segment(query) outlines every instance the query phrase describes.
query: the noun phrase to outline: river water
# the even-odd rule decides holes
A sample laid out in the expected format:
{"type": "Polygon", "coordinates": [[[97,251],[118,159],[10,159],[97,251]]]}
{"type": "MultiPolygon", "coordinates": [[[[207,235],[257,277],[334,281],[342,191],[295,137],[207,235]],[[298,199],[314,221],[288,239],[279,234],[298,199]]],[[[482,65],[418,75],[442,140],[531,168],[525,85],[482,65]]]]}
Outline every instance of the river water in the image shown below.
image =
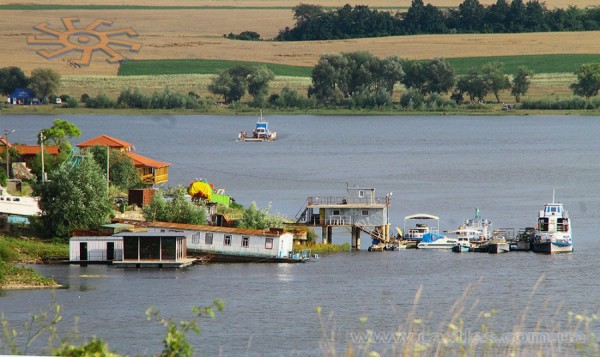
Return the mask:
{"type": "MultiPolygon", "coordinates": [[[[572,215],[576,251],[572,254],[551,256],[527,253],[497,255],[418,251],[371,253],[364,251],[369,241],[363,238],[363,251],[324,256],[317,262],[305,264],[221,264],[198,266],[185,270],[122,270],[105,266],[34,266],[37,271],[53,276],[67,288],[54,291],[56,301],[63,306],[65,322],[79,317],[79,329],[83,336],[97,335],[122,354],[155,353],[161,349],[162,327],[145,319],[144,311],[152,305],[176,320],[191,318],[191,307],[208,305],[214,298],[224,299],[226,307],[214,321],[201,320],[202,336],[190,336],[197,354],[232,356],[322,355],[323,326],[337,335],[333,344],[342,350],[360,328],[359,317],[369,318],[363,326],[383,335],[402,329],[410,312],[414,311],[430,331],[444,330],[444,321],[455,313],[452,307],[471,283],[473,287],[459,305],[466,328],[476,329],[482,322],[479,312],[497,310],[492,323],[498,332],[512,331],[525,311],[524,331],[550,331],[567,329],[569,313],[589,315],[599,312],[600,285],[595,284],[600,268],[597,262],[600,195],[598,180],[600,172],[600,118],[589,116],[269,116],[270,126],[278,132],[279,141],[264,143],[235,142],[237,132],[253,130],[254,116],[132,116],[60,115],[80,127],[83,136],[74,143],[105,134],[133,143],[137,153],[171,163],[169,185],[186,184],[201,176],[223,188],[244,206],[255,200],[261,208],[271,204],[271,212],[294,218],[309,196],[345,196],[346,184],[377,188],[377,197],[392,193],[391,224],[402,227],[404,216],[421,211],[441,216],[441,229],[454,229],[478,207],[483,217],[494,221],[494,227],[532,227],[543,204],[552,199],[552,190],[572,215]],[[421,287],[421,300],[416,304],[412,301],[421,287]],[[321,320],[316,312],[317,305],[322,308],[321,320]]],[[[49,304],[53,294],[47,290],[2,291],[0,310],[15,327],[49,304]]],[[[34,143],[38,129],[49,127],[56,116],[0,116],[0,129],[15,129],[10,142],[34,143]]],[[[335,243],[351,242],[349,231],[335,232],[335,243]]],[[[384,342],[372,347],[386,352],[394,346],[384,342]]]]}

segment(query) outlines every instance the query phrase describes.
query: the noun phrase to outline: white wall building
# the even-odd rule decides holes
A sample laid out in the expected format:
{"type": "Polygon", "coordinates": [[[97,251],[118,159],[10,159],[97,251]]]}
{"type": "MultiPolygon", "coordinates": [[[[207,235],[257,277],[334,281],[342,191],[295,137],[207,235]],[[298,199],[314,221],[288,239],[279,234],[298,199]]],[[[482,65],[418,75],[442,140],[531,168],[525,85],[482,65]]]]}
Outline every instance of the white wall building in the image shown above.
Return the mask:
{"type": "Polygon", "coordinates": [[[160,222],[148,222],[148,232],[180,232],[186,236],[188,255],[215,255],[210,261],[285,261],[290,259],[293,249],[293,233],[284,231],[280,229],[262,230],[246,229],[201,225],[196,225],[160,222]]]}
{"type": "Polygon", "coordinates": [[[70,238],[69,245],[70,253],[69,262],[111,262],[117,260],[122,260],[123,256],[123,238],[114,236],[79,236],[70,238]]]}

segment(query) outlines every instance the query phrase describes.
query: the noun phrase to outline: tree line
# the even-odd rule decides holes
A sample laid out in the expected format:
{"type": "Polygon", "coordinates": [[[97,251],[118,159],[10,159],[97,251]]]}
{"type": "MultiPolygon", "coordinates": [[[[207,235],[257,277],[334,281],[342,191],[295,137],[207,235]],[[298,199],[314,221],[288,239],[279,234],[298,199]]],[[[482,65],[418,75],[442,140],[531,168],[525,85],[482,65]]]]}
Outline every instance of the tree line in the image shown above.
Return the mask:
{"type": "Polygon", "coordinates": [[[348,4],[338,9],[328,10],[319,5],[299,4],[293,8],[295,26],[282,29],[274,40],[283,41],[330,40],[340,39],[426,34],[477,33],[510,33],[564,31],[592,31],[600,29],[600,8],[579,9],[575,7],[548,9],[544,3],[537,0],[530,0],[526,2],[522,0],[497,0],[495,4],[483,5],[477,0],[465,0],[456,8],[444,8],[424,4],[423,0],[413,0],[407,12],[394,13],[371,9],[365,5],[352,6],[348,4]]]}
{"type": "Polygon", "coordinates": [[[14,66],[0,68],[0,94],[7,96],[11,95],[17,88],[26,88],[31,89],[38,98],[44,99],[55,93],[60,86],[61,80],[60,74],[54,70],[47,68],[37,68],[32,71],[29,77],[25,74],[21,68],[14,66]]]}

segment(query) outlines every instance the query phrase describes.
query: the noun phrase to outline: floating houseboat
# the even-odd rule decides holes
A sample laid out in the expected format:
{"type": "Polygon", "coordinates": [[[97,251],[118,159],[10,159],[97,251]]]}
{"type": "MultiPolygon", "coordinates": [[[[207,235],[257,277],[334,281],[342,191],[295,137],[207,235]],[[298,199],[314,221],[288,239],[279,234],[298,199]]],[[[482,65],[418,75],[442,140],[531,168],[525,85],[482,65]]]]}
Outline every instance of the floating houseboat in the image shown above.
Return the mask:
{"type": "Polygon", "coordinates": [[[204,259],[213,262],[300,262],[305,260],[293,254],[293,244],[294,234],[280,229],[258,230],[226,227],[159,222],[147,222],[148,232],[160,233],[165,232],[176,232],[185,236],[187,251],[190,256],[204,259]]]}
{"type": "Polygon", "coordinates": [[[122,259],[113,261],[113,264],[118,267],[131,268],[181,268],[189,266],[193,264],[195,259],[187,257],[186,243],[186,239],[184,235],[180,233],[166,232],[128,232],[118,234],[122,237],[123,247],[123,254],[122,259]]]}
{"type": "Polygon", "coordinates": [[[264,121],[261,110],[260,116],[257,121],[255,127],[253,131],[250,135],[245,131],[240,132],[238,135],[238,141],[248,141],[252,142],[271,141],[276,140],[277,136],[276,131],[271,131],[269,127],[269,122],[264,121]]]}
{"type": "Polygon", "coordinates": [[[70,238],[69,242],[69,263],[111,263],[116,260],[122,260],[123,256],[123,238],[119,236],[78,236],[70,238]]]}
{"type": "Polygon", "coordinates": [[[564,208],[562,203],[558,203],[554,202],[554,193],[552,203],[546,203],[543,210],[539,211],[537,225],[533,242],[533,248],[534,252],[549,253],[549,254],[556,253],[573,252],[572,227],[568,213],[564,208]]]}

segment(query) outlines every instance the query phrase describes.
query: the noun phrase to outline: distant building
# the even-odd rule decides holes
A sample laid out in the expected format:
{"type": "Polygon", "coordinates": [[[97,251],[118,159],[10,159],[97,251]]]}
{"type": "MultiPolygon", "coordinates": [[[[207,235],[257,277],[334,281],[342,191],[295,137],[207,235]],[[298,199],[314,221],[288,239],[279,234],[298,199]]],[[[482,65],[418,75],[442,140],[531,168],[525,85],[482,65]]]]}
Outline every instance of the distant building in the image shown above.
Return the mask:
{"type": "MultiPolygon", "coordinates": [[[[34,159],[41,151],[41,147],[38,145],[14,145],[14,147],[20,155],[22,161],[30,161],[34,159]]],[[[60,150],[59,146],[49,146],[45,145],[44,148],[45,154],[56,156],[60,154],[60,150]]]]}
{"type": "Polygon", "coordinates": [[[152,185],[166,183],[168,180],[169,163],[158,161],[133,152],[135,149],[133,145],[122,140],[111,137],[107,135],[102,135],[83,142],[76,145],[83,152],[96,145],[106,147],[106,146],[126,153],[133,162],[135,167],[139,174],[142,181],[146,184],[152,185]]]}

